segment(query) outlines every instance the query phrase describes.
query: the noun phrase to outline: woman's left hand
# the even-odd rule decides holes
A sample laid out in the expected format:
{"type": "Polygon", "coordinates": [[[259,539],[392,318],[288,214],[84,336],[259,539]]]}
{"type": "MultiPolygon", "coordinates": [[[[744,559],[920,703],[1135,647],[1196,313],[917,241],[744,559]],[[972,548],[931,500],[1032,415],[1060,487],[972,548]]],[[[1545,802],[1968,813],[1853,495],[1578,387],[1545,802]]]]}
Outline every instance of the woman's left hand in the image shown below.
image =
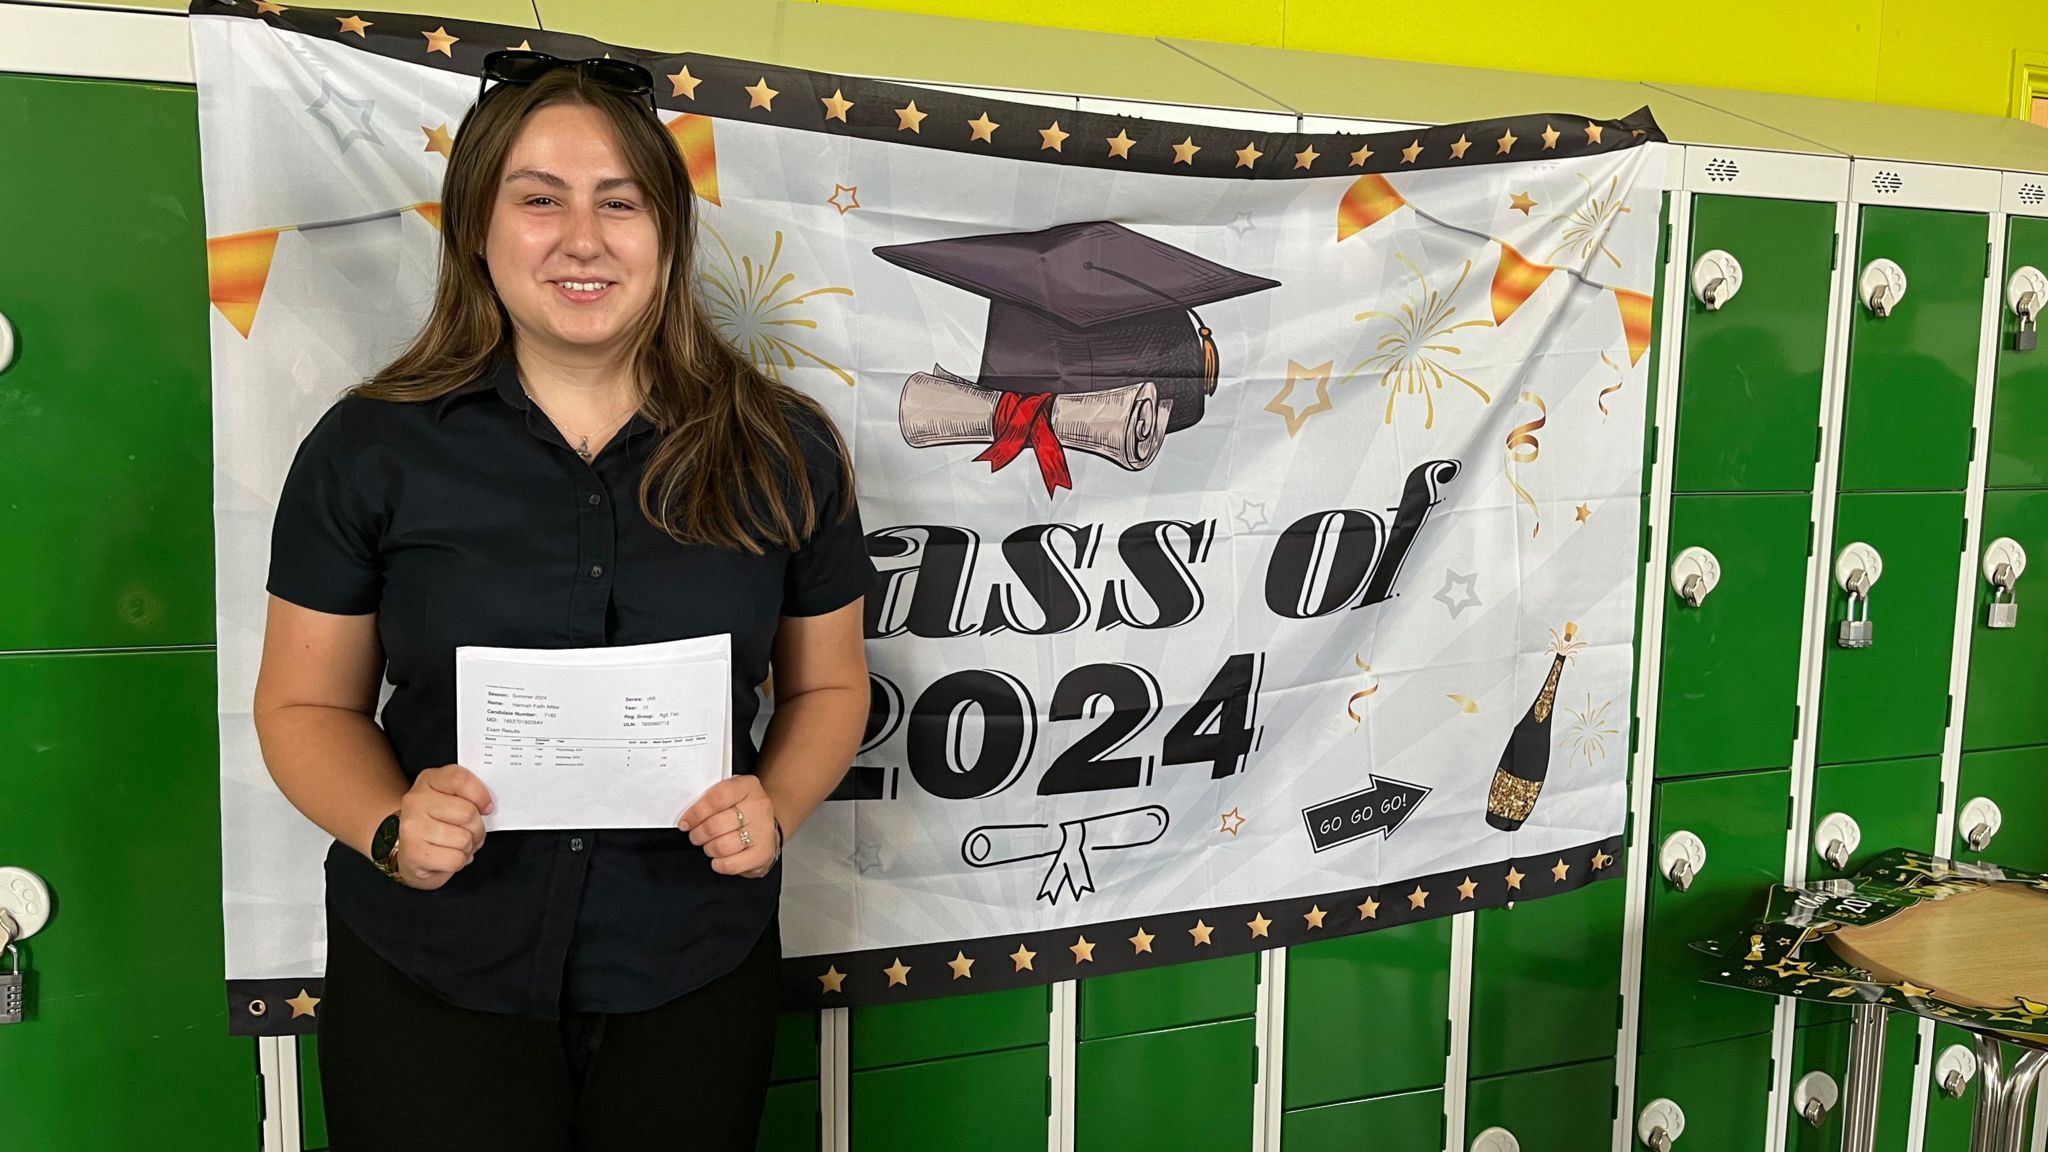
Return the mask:
{"type": "Polygon", "coordinates": [[[712,862],[712,869],[721,874],[759,878],[766,875],[777,861],[778,841],[774,803],[754,775],[735,775],[709,788],[680,818],[677,828],[687,832],[692,843],[701,846],[712,862]]]}

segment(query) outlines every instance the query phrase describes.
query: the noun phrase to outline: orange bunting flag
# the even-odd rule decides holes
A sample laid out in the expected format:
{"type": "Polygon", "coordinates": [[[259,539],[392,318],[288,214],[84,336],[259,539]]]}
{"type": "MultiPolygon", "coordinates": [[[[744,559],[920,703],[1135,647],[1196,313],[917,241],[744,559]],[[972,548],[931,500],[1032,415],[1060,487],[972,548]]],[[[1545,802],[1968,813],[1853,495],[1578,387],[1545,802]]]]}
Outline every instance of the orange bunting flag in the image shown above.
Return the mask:
{"type": "Polygon", "coordinates": [[[695,195],[715,205],[720,204],[717,175],[717,162],[712,117],[685,113],[670,122],[668,128],[683,156],[688,177],[695,195]]]}
{"type": "Polygon", "coordinates": [[[1496,326],[1503,324],[1545,281],[1555,268],[1530,261],[1503,241],[1500,259],[1492,282],[1491,293],[1492,313],[1496,326]]]}
{"type": "Polygon", "coordinates": [[[207,258],[210,301],[246,340],[249,336],[266,282],[280,230],[275,228],[207,239],[207,258]]]}
{"type": "Polygon", "coordinates": [[[1653,304],[1651,295],[1615,287],[1613,291],[1619,306],[1630,358],[1631,366],[1635,365],[1650,346],[1652,328],[1653,304]]]}
{"type": "Polygon", "coordinates": [[[418,213],[420,217],[435,228],[439,232],[442,227],[442,207],[440,203],[430,201],[411,205],[410,209],[418,213]]]}
{"type": "Polygon", "coordinates": [[[1360,176],[1345,193],[1339,204],[1337,238],[1340,242],[1380,221],[1404,206],[1406,202],[1383,175],[1360,176]]]}

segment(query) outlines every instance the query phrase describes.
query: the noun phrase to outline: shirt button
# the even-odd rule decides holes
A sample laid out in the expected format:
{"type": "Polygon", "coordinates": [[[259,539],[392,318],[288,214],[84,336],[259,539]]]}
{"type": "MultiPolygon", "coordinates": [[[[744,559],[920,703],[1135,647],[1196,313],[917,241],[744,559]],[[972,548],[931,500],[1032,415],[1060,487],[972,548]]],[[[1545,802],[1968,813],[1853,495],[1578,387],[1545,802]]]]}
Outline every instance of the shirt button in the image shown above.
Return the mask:
{"type": "Polygon", "coordinates": [[[580,837],[571,838],[570,845],[572,852],[581,852],[584,848],[584,840],[580,837]]]}
{"type": "Polygon", "coordinates": [[[604,568],[600,565],[593,565],[589,571],[589,577],[594,578],[601,577],[604,568]]]}
{"type": "Polygon", "coordinates": [[[596,493],[590,493],[587,498],[587,502],[589,506],[594,507],[599,506],[601,502],[601,496],[596,493]]]}

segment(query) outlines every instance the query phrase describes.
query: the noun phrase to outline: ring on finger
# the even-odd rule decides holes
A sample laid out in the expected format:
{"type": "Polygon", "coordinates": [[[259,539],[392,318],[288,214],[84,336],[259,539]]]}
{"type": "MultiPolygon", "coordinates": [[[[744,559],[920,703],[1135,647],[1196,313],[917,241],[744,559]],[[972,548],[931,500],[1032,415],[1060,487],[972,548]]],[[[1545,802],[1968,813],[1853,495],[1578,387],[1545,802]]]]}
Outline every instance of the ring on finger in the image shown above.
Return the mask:
{"type": "Polygon", "coordinates": [[[732,809],[736,816],[738,828],[743,830],[745,827],[746,820],[744,811],[739,806],[735,805],[732,809]]]}
{"type": "Polygon", "coordinates": [[[750,834],[742,828],[738,833],[742,847],[751,847],[753,842],[750,834]]]}

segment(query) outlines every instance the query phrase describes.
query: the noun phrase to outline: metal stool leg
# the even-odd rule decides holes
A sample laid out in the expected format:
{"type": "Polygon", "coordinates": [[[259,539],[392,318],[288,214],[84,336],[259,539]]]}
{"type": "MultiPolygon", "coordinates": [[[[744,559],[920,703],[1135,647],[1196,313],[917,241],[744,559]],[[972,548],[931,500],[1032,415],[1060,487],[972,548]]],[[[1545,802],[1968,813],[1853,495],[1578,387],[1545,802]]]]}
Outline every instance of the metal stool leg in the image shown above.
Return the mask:
{"type": "Polygon", "coordinates": [[[1844,1087],[1842,1152],[1875,1152],[1876,1125],[1883,1067],[1885,1009],[1877,1005],[1858,1005],[1853,1009],[1850,1036],[1850,1049],[1844,1087]]]}
{"type": "Polygon", "coordinates": [[[1980,1034],[1973,1037],[1980,1067],[1971,1152],[2023,1152],[2026,1139],[2025,1123],[2029,1099],[2048,1059],[2048,1051],[2028,1050],[2021,1052],[2008,1068],[2003,1062],[2001,1044],[1996,1038],[1980,1034]]]}

